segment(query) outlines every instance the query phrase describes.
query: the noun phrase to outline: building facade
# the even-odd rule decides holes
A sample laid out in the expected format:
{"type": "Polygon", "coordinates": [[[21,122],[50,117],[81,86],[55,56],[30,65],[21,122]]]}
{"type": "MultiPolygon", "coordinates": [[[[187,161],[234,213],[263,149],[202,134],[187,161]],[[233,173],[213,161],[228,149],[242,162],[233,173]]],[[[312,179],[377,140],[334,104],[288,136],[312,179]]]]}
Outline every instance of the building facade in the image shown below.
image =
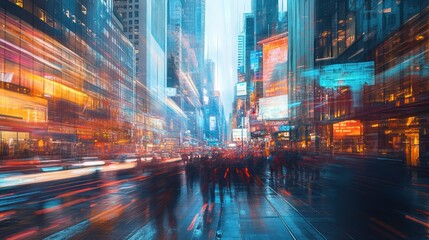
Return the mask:
{"type": "Polygon", "coordinates": [[[425,68],[427,45],[427,37],[425,32],[429,1],[316,1],[315,70],[307,72],[307,76],[314,79],[316,88],[315,101],[315,117],[316,133],[320,140],[317,144],[321,150],[339,153],[372,155],[400,159],[412,166],[427,165],[428,159],[427,117],[422,107],[426,104],[427,89],[425,68]],[[340,69],[341,76],[332,73],[340,69]],[[358,68],[360,74],[353,74],[358,68]]]}
{"type": "Polygon", "coordinates": [[[167,77],[167,4],[166,0],[159,1],[151,0],[147,1],[131,0],[126,1],[122,0],[114,0],[114,4],[115,8],[118,13],[123,24],[123,32],[133,44],[135,48],[135,53],[137,86],[136,93],[136,133],[135,137],[140,151],[151,151],[162,147],[167,130],[167,120],[165,117],[167,114],[166,97],[167,77]]]}
{"type": "Polygon", "coordinates": [[[121,150],[133,150],[133,125],[135,117],[135,56],[133,45],[122,33],[123,26],[114,13],[112,1],[96,1],[83,4],[73,1],[49,1],[11,0],[0,2],[0,20],[3,27],[0,31],[0,66],[2,74],[0,85],[1,138],[0,155],[1,159],[28,157],[36,155],[55,155],[63,157],[72,157],[96,154],[101,155],[121,150]]]}

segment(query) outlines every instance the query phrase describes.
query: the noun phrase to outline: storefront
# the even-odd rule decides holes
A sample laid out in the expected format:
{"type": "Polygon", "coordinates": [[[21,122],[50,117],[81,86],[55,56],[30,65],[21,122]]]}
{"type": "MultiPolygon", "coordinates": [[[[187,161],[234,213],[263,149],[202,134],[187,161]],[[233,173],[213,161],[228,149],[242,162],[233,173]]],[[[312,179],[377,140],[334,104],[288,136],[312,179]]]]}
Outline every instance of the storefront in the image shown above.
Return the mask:
{"type": "Polygon", "coordinates": [[[32,149],[34,144],[31,140],[29,132],[7,131],[0,131],[0,158],[1,160],[14,158],[19,157],[29,157],[31,149],[32,149]]]}
{"type": "Polygon", "coordinates": [[[364,136],[365,141],[366,153],[371,155],[375,155],[402,160],[411,166],[415,166],[419,165],[420,157],[420,145],[421,131],[419,126],[420,124],[418,119],[413,117],[397,119],[391,119],[380,121],[369,121],[367,124],[367,129],[364,136]]]}
{"type": "Polygon", "coordinates": [[[363,138],[363,126],[361,122],[356,120],[349,120],[337,123],[332,125],[332,146],[334,152],[343,153],[361,153],[364,151],[363,138]]]}

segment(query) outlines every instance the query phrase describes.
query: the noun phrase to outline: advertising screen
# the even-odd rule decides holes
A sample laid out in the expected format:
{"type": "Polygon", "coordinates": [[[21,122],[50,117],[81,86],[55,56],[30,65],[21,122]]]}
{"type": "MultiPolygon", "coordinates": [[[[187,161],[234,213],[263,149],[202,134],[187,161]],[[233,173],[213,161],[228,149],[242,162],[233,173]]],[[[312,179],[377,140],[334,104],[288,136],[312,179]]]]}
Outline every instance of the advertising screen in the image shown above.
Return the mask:
{"type": "Polygon", "coordinates": [[[360,121],[352,120],[347,120],[349,121],[345,121],[333,124],[333,132],[334,138],[339,139],[347,137],[360,136],[362,132],[362,125],[360,121]]]}
{"type": "Polygon", "coordinates": [[[361,88],[364,84],[372,85],[375,83],[374,70],[374,62],[373,61],[369,62],[361,62],[355,63],[339,64],[324,66],[320,71],[320,85],[323,87],[332,87],[349,86],[353,88],[357,89],[361,88]]]}
{"type": "Polygon", "coordinates": [[[288,94],[287,77],[287,69],[288,47],[288,37],[283,37],[272,41],[269,41],[263,44],[263,81],[264,97],[270,97],[283,95],[288,94]]]}
{"type": "Polygon", "coordinates": [[[255,71],[258,71],[259,69],[259,59],[262,55],[262,52],[260,51],[251,51],[250,56],[251,54],[250,59],[250,68],[255,71]]]}
{"type": "Polygon", "coordinates": [[[216,117],[212,116],[210,116],[209,121],[209,130],[211,131],[215,131],[216,129],[216,117]]]}
{"type": "Polygon", "coordinates": [[[280,120],[284,119],[288,117],[288,95],[282,95],[280,96],[273,97],[267,98],[263,98],[259,99],[259,119],[262,120],[280,120]]]}
{"type": "Polygon", "coordinates": [[[246,128],[242,129],[233,129],[233,133],[232,131],[233,136],[233,140],[234,142],[247,141],[248,139],[247,132],[248,132],[246,128]]]}
{"type": "Polygon", "coordinates": [[[241,83],[237,83],[236,88],[237,86],[237,96],[246,96],[247,94],[247,83],[245,82],[239,82],[241,83]]]}

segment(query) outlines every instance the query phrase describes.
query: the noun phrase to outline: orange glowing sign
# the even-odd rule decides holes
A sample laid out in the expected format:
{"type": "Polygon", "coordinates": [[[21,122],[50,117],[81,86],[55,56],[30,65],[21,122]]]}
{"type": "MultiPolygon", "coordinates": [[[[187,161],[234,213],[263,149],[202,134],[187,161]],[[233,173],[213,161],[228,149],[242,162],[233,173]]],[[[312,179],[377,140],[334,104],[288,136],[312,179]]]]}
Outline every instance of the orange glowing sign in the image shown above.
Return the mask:
{"type": "Polygon", "coordinates": [[[333,124],[333,130],[334,138],[341,138],[355,136],[360,136],[362,132],[362,125],[360,121],[352,120],[347,120],[349,121],[338,122],[340,123],[333,124]]]}
{"type": "Polygon", "coordinates": [[[273,40],[267,40],[263,44],[263,79],[264,97],[270,97],[288,94],[287,79],[287,69],[288,47],[288,38],[286,37],[276,38],[278,37],[273,37],[273,40]]]}

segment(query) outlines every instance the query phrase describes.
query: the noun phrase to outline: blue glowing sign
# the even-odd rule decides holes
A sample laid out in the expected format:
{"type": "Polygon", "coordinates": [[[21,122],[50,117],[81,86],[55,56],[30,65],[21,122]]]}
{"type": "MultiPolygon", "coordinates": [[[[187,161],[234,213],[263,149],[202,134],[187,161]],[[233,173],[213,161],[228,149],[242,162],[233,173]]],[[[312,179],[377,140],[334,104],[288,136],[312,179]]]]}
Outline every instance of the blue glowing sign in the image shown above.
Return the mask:
{"type": "Polygon", "coordinates": [[[282,125],[279,127],[279,131],[281,132],[285,132],[290,131],[290,126],[288,125],[282,125]]]}
{"type": "Polygon", "coordinates": [[[364,62],[354,63],[340,64],[330,65],[322,67],[318,73],[320,77],[320,86],[325,87],[335,87],[348,86],[352,89],[359,90],[365,84],[372,85],[375,83],[374,68],[374,62],[372,61],[370,62],[364,62]]]}
{"type": "Polygon", "coordinates": [[[259,70],[259,60],[262,56],[262,52],[260,51],[251,51],[250,56],[250,66],[252,70],[257,71],[259,70]]]}
{"type": "Polygon", "coordinates": [[[312,70],[306,71],[302,73],[301,77],[313,78],[314,79],[319,79],[319,83],[321,87],[331,88],[344,87],[350,87],[351,92],[352,91],[354,103],[354,107],[359,107],[361,104],[361,92],[364,85],[375,85],[375,65],[373,60],[369,62],[364,62],[341,64],[337,64],[325,66],[318,70],[312,70]]]}

